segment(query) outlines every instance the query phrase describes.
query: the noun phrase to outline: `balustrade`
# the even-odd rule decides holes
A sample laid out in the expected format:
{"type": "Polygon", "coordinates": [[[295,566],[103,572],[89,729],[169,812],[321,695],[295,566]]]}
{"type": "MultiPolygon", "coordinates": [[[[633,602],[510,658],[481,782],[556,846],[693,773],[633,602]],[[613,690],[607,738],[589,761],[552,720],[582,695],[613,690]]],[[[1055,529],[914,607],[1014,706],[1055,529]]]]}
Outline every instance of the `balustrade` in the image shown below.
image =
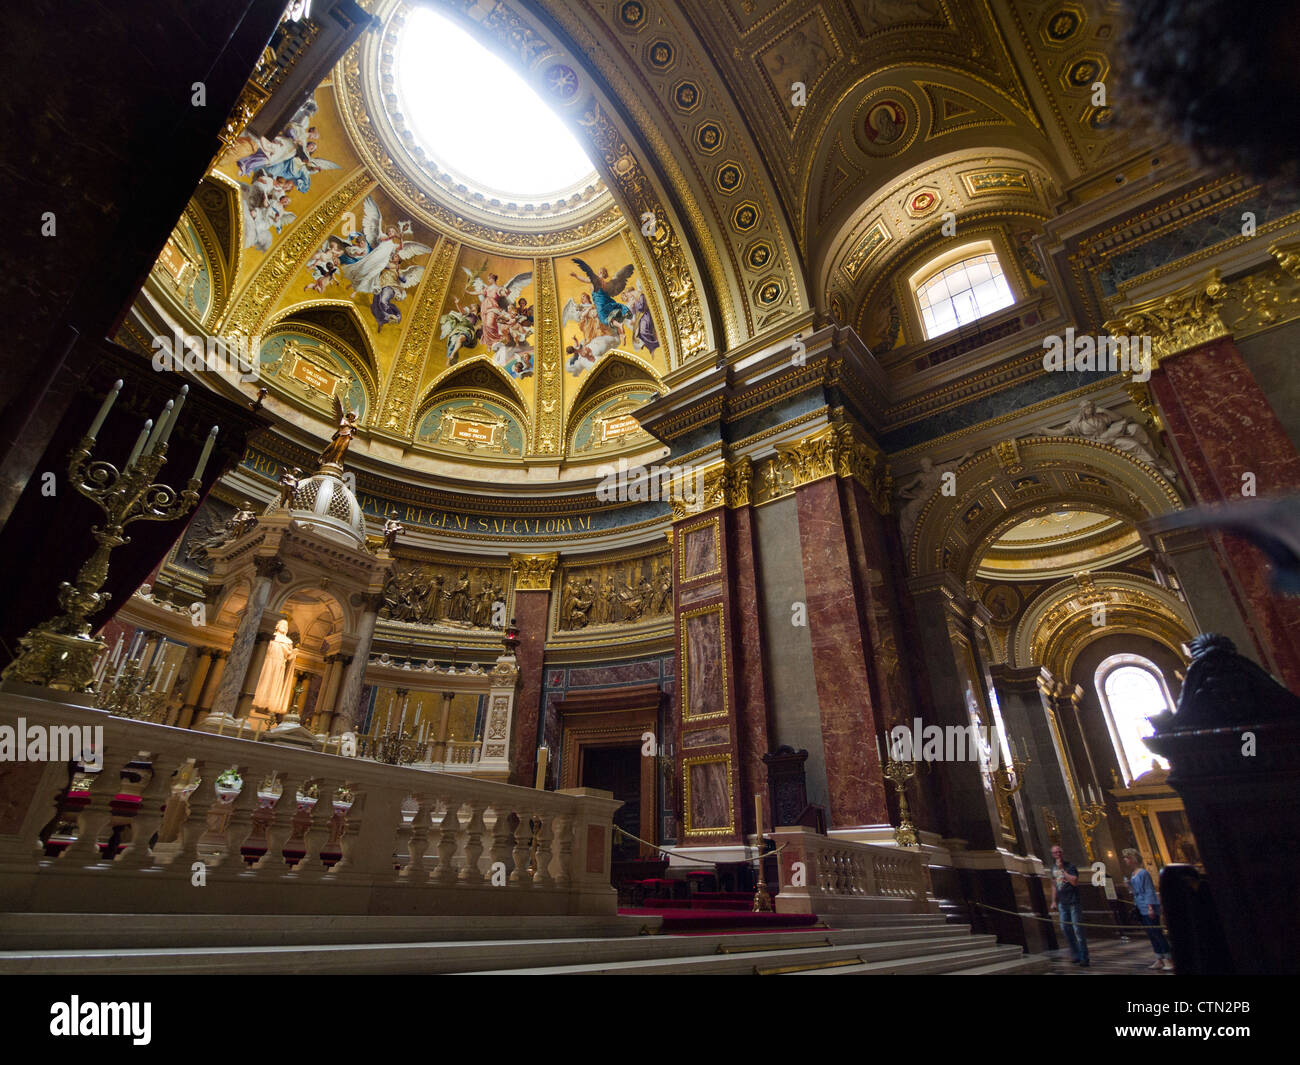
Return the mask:
{"type": "MultiPolygon", "coordinates": [[[[98,772],[58,764],[0,763],[0,792],[23,797],[0,823],[0,907],[10,912],[237,913],[613,914],[617,898],[608,881],[614,801],[590,795],[538,791],[452,773],[436,773],[110,716],[101,711],[5,692],[0,694],[0,724],[103,726],[103,765],[98,772]]],[[[477,744],[457,743],[454,750],[476,751],[477,744]]]]}
{"type": "Polygon", "coordinates": [[[834,914],[841,913],[938,912],[938,903],[928,898],[923,855],[918,851],[891,848],[828,837],[804,827],[777,827],[768,835],[779,846],[780,891],[775,900],[777,912],[834,914]]]}

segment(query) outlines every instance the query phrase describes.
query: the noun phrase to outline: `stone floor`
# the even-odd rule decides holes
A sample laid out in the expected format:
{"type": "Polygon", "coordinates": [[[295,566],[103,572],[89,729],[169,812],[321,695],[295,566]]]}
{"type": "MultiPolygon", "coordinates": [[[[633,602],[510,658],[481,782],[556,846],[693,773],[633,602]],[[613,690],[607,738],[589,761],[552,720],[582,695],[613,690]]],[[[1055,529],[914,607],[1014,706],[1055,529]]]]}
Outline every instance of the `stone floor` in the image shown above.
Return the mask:
{"type": "Polygon", "coordinates": [[[1074,964],[1068,949],[1043,952],[1050,961],[1049,975],[1134,975],[1173,976],[1172,972],[1149,969],[1155,958],[1148,938],[1144,935],[1139,937],[1131,937],[1126,943],[1116,939],[1096,939],[1089,942],[1090,965],[1086,968],[1074,964]]]}

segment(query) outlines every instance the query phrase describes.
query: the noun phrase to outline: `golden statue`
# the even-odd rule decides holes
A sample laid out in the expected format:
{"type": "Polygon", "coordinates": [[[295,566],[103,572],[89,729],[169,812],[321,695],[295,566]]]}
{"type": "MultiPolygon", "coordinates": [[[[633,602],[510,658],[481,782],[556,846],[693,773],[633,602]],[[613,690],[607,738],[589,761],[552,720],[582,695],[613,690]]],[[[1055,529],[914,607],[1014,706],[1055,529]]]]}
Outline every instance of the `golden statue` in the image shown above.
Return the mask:
{"type": "Polygon", "coordinates": [[[340,465],[354,435],[358,412],[344,407],[338,396],[332,397],[334,415],[338,427],[330,443],[322,453],[319,462],[321,466],[332,464],[340,465]]]}

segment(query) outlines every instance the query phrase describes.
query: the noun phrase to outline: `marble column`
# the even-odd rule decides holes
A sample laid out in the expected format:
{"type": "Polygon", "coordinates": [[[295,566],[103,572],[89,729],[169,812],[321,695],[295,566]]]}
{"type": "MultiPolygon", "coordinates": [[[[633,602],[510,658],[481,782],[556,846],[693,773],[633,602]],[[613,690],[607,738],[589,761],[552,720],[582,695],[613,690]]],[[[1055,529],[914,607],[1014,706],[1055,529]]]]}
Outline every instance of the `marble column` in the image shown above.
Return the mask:
{"type": "Polygon", "coordinates": [[[552,579],[558,560],[558,554],[510,555],[514,593],[512,624],[518,631],[520,641],[515,654],[519,677],[518,697],[515,704],[509,748],[511,765],[510,783],[527,787],[535,785],[537,751],[543,684],[544,647],[548,621],[552,579]]]}
{"type": "Polygon", "coordinates": [[[233,719],[253,654],[264,614],[270,598],[274,577],[284,565],[277,557],[260,558],[255,561],[256,575],[249,598],[232,642],[232,646],[214,698],[211,712],[202,727],[206,731],[216,731],[218,719],[233,719]]]}
{"type": "MultiPolygon", "coordinates": [[[[1265,395],[1246,366],[1233,340],[1227,336],[1161,358],[1148,383],[1181,474],[1199,504],[1241,500],[1246,493],[1276,498],[1300,492],[1300,457],[1265,395]]],[[[1235,536],[1216,534],[1209,536],[1253,642],[1266,667],[1291,690],[1300,690],[1300,600],[1278,596],[1271,590],[1271,566],[1258,548],[1235,536]]]]}
{"type": "MultiPolygon", "coordinates": [[[[930,691],[929,703],[934,720],[922,722],[943,727],[969,727],[973,723],[970,706],[973,701],[986,724],[991,721],[975,656],[973,632],[969,623],[970,606],[956,577],[944,572],[911,581],[911,588],[919,629],[919,646],[925,649],[924,677],[930,691]]],[[[941,795],[946,816],[947,834],[964,839],[972,850],[995,850],[1001,842],[1001,815],[978,760],[962,760],[931,765],[930,772],[941,774],[942,782],[934,790],[941,795]]]]}
{"type": "Polygon", "coordinates": [[[990,669],[1004,723],[1020,757],[1028,759],[1022,788],[1018,795],[1028,809],[1033,847],[1037,856],[1044,861],[1049,860],[1051,842],[1046,811],[1053,812],[1058,823],[1062,846],[1067,852],[1081,856],[1085,853],[1073,813],[1068,764],[1063,761],[1063,752],[1056,741],[1048,715],[1042,685],[1051,685],[1050,677],[1041,667],[1032,666],[1020,669],[1005,665],[994,665],[990,669]]]}
{"type": "Polygon", "coordinates": [[[336,653],[326,656],[326,672],[318,699],[318,711],[315,731],[319,734],[332,735],[332,726],[336,713],[336,701],[346,665],[352,661],[352,656],[336,653]]]}
{"type": "Polygon", "coordinates": [[[204,689],[208,675],[212,667],[217,650],[210,647],[198,647],[197,651],[194,670],[186,689],[177,723],[179,727],[186,728],[191,727],[200,696],[204,689]]]}
{"type": "Polygon", "coordinates": [[[366,671],[382,598],[378,592],[365,596],[363,607],[363,613],[360,619],[352,662],[347,670],[335,710],[335,718],[338,723],[340,732],[353,730],[356,722],[356,714],[366,671]]]}
{"type": "Polygon", "coordinates": [[[836,829],[889,823],[885,783],[876,750],[876,739],[886,728],[867,626],[863,597],[855,570],[847,489],[837,477],[829,476],[795,487],[807,609],[826,762],[831,823],[836,829]]]}
{"type": "Polygon", "coordinates": [[[434,762],[442,762],[446,760],[449,722],[452,705],[454,698],[454,692],[443,692],[441,696],[441,708],[438,723],[430,753],[430,760],[434,762]]]}

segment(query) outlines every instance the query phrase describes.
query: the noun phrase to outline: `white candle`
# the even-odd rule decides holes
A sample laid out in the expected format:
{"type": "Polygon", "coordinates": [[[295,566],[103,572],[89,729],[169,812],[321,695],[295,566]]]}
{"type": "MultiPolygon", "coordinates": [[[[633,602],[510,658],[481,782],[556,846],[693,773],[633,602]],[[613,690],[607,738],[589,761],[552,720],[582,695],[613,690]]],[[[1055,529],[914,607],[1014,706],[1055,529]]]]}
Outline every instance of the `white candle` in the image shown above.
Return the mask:
{"type": "Polygon", "coordinates": [[[151,455],[159,444],[174,406],[174,401],[168,400],[164,407],[159,419],[148,439],[144,452],[145,457],[151,455]]]}
{"type": "Polygon", "coordinates": [[[175,427],[189,390],[189,385],[183,385],[173,408],[165,430],[159,444],[166,443],[175,427]]]}
{"type": "Polygon", "coordinates": [[[107,394],[100,408],[95,417],[87,434],[91,439],[95,439],[123,386],[123,380],[119,379],[114,384],[112,388],[107,394]]]}
{"type": "Polygon", "coordinates": [[[173,663],[169,668],[166,680],[163,685],[162,689],[165,693],[170,690],[171,683],[176,670],[176,665],[173,663]]]}
{"type": "Polygon", "coordinates": [[[218,432],[218,426],[214,425],[211,429],[202,451],[192,479],[201,480],[203,473],[212,451],[218,432]]]}
{"type": "Polygon", "coordinates": [[[879,762],[882,766],[884,762],[880,738],[879,734],[875,734],[875,740],[879,762]]]}
{"type": "Polygon", "coordinates": [[[127,467],[133,465],[144,447],[153,424],[152,418],[145,422],[140,434],[130,454],[126,463],[127,467]]]}
{"type": "Polygon", "coordinates": [[[1008,742],[1013,763],[1018,757],[1016,747],[1013,738],[1008,738],[1008,742]]]}
{"type": "Polygon", "coordinates": [[[137,630],[128,654],[128,659],[134,659],[143,640],[144,635],[143,630],[137,630]]]}
{"type": "Polygon", "coordinates": [[[123,637],[120,633],[112,655],[112,664],[116,666],[121,653],[123,645],[123,637]]]}

